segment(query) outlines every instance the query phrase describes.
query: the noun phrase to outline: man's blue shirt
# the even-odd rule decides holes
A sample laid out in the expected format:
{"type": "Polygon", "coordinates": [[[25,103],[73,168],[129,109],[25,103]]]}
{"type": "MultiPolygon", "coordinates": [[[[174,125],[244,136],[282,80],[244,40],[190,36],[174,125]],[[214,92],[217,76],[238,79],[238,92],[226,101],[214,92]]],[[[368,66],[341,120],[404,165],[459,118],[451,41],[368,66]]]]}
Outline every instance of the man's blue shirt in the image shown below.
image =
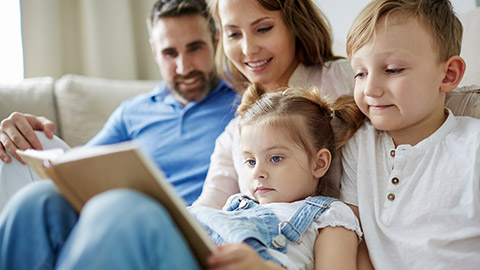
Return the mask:
{"type": "Polygon", "coordinates": [[[204,99],[198,102],[191,102],[185,106],[174,99],[165,83],[158,85],[149,93],[142,94],[123,102],[112,114],[100,132],[86,144],[88,145],[102,145],[134,140],[138,142],[144,151],[150,155],[164,172],[169,182],[170,181],[189,206],[200,195],[210,162],[210,156],[213,151],[216,139],[224,130],[226,126],[235,114],[236,105],[239,100],[238,96],[224,81],[220,81],[217,87],[211,91],[204,99]]]}

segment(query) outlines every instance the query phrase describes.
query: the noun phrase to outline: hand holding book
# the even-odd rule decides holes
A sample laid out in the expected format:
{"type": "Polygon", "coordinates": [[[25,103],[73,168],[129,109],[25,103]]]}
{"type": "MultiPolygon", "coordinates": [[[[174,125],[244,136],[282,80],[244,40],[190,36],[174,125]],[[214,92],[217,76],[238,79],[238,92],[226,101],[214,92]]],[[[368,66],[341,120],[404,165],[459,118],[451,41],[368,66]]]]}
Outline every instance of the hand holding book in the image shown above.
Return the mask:
{"type": "Polygon", "coordinates": [[[134,142],[127,142],[118,144],[102,146],[76,148],[65,152],[60,149],[45,150],[41,151],[35,150],[17,151],[23,160],[42,178],[49,178],[55,183],[59,190],[79,213],[86,202],[94,196],[107,190],[120,188],[131,189],[141,192],[153,198],[163,205],[184,235],[194,253],[203,266],[206,266],[205,260],[216,248],[206,232],[196,220],[187,212],[185,202],[179,197],[171,184],[166,181],[165,177],[150,157],[144,154],[138,145],[134,142]]]}

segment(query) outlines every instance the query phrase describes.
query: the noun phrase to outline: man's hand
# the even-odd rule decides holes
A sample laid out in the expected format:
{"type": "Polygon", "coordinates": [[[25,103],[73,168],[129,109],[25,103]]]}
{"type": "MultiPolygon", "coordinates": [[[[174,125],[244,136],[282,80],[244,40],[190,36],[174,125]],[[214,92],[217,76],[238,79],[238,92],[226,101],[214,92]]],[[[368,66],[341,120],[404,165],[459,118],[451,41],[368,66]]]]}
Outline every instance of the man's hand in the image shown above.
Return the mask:
{"type": "Polygon", "coordinates": [[[23,164],[25,164],[23,160],[17,155],[16,150],[34,149],[41,150],[42,146],[34,131],[43,131],[48,138],[52,139],[56,125],[51,121],[44,117],[14,112],[7,118],[0,122],[0,158],[3,162],[7,163],[11,162],[11,159],[6,152],[10,153],[14,158],[18,160],[23,164]]]}
{"type": "Polygon", "coordinates": [[[244,243],[238,244],[228,244],[218,247],[217,251],[209,257],[207,261],[211,269],[219,270],[236,269],[260,270],[271,269],[285,269],[270,261],[266,261],[261,258],[251,247],[244,243]]]}

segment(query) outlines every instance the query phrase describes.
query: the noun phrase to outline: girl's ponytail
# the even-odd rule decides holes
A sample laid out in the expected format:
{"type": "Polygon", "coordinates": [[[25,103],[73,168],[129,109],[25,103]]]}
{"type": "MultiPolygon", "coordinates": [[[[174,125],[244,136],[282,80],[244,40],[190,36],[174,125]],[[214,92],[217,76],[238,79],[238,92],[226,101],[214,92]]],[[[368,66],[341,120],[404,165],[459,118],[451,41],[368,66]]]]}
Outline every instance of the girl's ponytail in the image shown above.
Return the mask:
{"type": "Polygon", "coordinates": [[[254,83],[256,84],[250,84],[245,91],[242,96],[241,104],[238,106],[237,110],[237,114],[241,116],[253,105],[254,105],[265,92],[262,87],[258,84],[254,83]]]}
{"type": "Polygon", "coordinates": [[[353,96],[341,96],[334,101],[330,106],[332,110],[332,115],[333,117],[331,121],[332,127],[334,129],[336,144],[336,148],[338,149],[347,143],[347,142],[355,133],[360,127],[364,121],[365,116],[358,107],[355,102],[353,96]],[[342,123],[337,123],[339,119],[342,123]]]}

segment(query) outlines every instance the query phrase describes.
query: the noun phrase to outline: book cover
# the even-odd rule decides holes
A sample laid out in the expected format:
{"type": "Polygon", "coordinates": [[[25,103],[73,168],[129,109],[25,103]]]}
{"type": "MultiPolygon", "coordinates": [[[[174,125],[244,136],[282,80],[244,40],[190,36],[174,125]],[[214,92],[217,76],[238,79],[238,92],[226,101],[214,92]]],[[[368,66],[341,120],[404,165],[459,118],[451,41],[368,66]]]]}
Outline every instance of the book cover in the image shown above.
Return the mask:
{"type": "Polygon", "coordinates": [[[63,152],[57,149],[41,151],[33,150],[17,151],[24,161],[42,178],[49,178],[55,183],[59,190],[79,213],[88,200],[95,195],[111,189],[132,189],[143,193],[153,198],[165,207],[184,236],[201,265],[206,268],[206,257],[216,249],[215,245],[201,225],[187,212],[185,202],[179,197],[171,184],[167,182],[164,175],[150,157],[143,153],[139,146],[134,141],[110,145],[78,148],[63,152]]]}

